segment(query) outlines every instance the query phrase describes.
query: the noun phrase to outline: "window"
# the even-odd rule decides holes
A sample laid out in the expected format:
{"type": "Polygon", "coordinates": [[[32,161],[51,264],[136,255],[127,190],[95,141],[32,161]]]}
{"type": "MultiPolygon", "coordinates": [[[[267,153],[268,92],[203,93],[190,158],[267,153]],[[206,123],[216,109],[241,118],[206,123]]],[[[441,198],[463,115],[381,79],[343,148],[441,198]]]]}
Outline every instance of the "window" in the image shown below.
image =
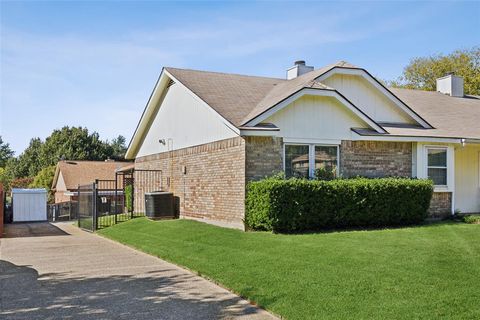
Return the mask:
{"type": "Polygon", "coordinates": [[[338,146],[306,145],[295,145],[285,144],[285,174],[288,178],[293,177],[306,178],[313,177],[316,169],[324,169],[330,172],[333,172],[336,177],[338,165],[338,146]]]}
{"type": "Polygon", "coordinates": [[[434,184],[438,186],[447,186],[447,148],[427,148],[427,172],[428,178],[433,180],[434,184]]]}
{"type": "Polygon", "coordinates": [[[337,146],[315,146],[314,170],[321,169],[333,173],[336,177],[337,167],[337,146]]]}
{"type": "Polygon", "coordinates": [[[305,178],[309,176],[309,145],[285,145],[285,175],[288,177],[301,177],[305,178]]]}

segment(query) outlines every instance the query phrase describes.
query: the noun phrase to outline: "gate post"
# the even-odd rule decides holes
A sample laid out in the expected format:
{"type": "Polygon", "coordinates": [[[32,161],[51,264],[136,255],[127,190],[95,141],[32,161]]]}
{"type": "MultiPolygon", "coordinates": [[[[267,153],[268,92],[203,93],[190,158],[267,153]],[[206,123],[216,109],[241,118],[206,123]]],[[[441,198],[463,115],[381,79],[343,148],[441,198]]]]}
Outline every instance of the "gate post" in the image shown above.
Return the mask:
{"type": "Polygon", "coordinates": [[[135,170],[134,170],[131,175],[131,186],[132,184],[131,191],[131,216],[132,220],[134,216],[134,211],[135,205],[134,201],[135,197],[134,198],[135,190],[135,170]]]}
{"type": "Polygon", "coordinates": [[[77,191],[77,204],[78,202],[77,209],[77,223],[78,227],[81,227],[80,220],[80,195],[81,197],[80,192],[80,184],[78,184],[77,191]]]}
{"type": "Polygon", "coordinates": [[[94,183],[92,185],[92,193],[93,199],[92,204],[93,208],[92,217],[93,223],[92,221],[93,226],[92,227],[93,231],[97,230],[98,223],[97,208],[98,192],[97,187],[98,179],[96,179],[94,183]]]}
{"type": "Polygon", "coordinates": [[[115,183],[114,200],[114,213],[115,217],[114,220],[114,224],[117,224],[117,212],[118,214],[117,205],[117,200],[118,194],[117,190],[118,186],[117,180],[118,182],[118,174],[119,173],[115,172],[115,183]]]}

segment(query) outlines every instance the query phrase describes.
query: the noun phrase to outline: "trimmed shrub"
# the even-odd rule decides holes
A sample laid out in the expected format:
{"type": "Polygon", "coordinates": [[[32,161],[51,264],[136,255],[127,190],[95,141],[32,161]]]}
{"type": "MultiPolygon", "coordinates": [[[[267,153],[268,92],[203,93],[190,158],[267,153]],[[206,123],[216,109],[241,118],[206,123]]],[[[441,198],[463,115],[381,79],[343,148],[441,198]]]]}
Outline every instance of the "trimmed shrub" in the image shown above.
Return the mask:
{"type": "Polygon", "coordinates": [[[316,181],[301,179],[294,179],[284,180],[276,178],[268,178],[263,180],[249,183],[247,187],[245,223],[248,229],[259,230],[272,230],[276,232],[297,232],[302,231],[335,228],[400,226],[421,223],[427,216],[427,212],[433,192],[433,184],[431,180],[396,178],[367,179],[369,178],[339,179],[328,181],[316,181]]]}
{"type": "Polygon", "coordinates": [[[465,215],[463,219],[465,223],[474,224],[480,224],[480,215],[465,215]]]}

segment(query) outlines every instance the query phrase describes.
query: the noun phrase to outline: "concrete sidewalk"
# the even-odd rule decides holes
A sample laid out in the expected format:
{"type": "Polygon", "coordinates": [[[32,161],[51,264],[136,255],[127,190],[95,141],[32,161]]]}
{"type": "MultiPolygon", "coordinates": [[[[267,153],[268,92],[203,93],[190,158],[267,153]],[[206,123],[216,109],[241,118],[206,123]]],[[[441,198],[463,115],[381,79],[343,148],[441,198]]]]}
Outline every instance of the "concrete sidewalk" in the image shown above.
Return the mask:
{"type": "Polygon", "coordinates": [[[7,319],[196,319],[275,319],[269,313],[251,305],[246,301],[224,289],[204,279],[174,265],[93,234],[82,231],[68,223],[47,224],[42,222],[29,224],[9,225],[6,230],[9,238],[0,239],[0,319],[7,319]]]}

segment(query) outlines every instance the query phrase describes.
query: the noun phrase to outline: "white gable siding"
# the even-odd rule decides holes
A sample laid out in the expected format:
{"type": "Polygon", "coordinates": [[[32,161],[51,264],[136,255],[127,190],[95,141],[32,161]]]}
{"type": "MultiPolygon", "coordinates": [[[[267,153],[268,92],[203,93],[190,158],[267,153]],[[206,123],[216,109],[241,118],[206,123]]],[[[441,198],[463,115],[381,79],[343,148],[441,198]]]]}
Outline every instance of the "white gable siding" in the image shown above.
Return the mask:
{"type": "Polygon", "coordinates": [[[63,177],[62,172],[59,172],[59,174],[55,188],[57,192],[60,191],[67,191],[66,185],[63,177]]]}
{"type": "Polygon", "coordinates": [[[330,140],[335,143],[341,140],[352,140],[352,134],[350,128],[355,127],[368,127],[368,125],[358,118],[355,114],[333,97],[304,96],[286,107],[280,110],[264,121],[265,122],[274,124],[280,128],[280,134],[286,141],[295,140],[299,142],[303,141],[307,142],[315,140],[322,141],[326,143],[330,140]]]}
{"type": "Polygon", "coordinates": [[[323,83],[337,90],[354,104],[377,122],[405,123],[414,124],[415,122],[393,102],[366,80],[360,76],[356,75],[335,74],[321,81],[323,83]]]}
{"type": "Polygon", "coordinates": [[[183,148],[207,143],[230,138],[237,136],[218,115],[190,92],[182,86],[178,84],[173,84],[169,89],[141,146],[137,155],[139,157],[183,148]],[[159,139],[165,139],[166,145],[159,144],[159,139]]]}

